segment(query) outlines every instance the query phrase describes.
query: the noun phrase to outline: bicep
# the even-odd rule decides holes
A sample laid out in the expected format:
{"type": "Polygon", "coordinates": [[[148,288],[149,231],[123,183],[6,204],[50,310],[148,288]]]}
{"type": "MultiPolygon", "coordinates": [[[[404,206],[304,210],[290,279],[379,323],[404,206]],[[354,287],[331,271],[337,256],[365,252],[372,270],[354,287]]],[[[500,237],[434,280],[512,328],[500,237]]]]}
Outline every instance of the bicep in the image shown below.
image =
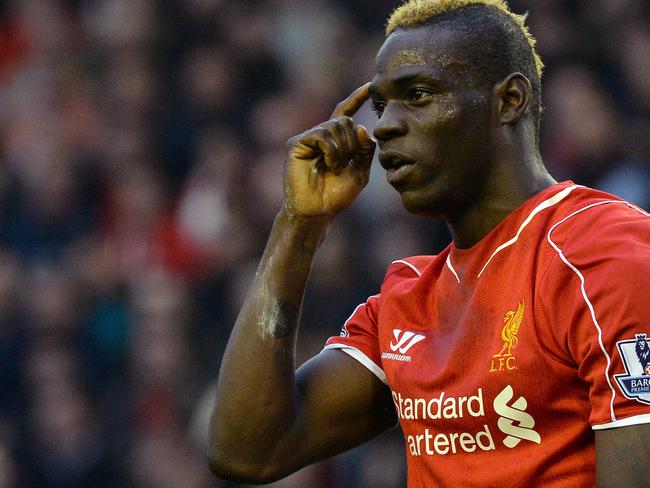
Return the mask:
{"type": "Polygon", "coordinates": [[[293,452],[295,464],[302,466],[337,454],[356,446],[395,426],[397,420],[389,388],[376,376],[359,362],[340,350],[326,350],[306,362],[297,372],[298,404],[297,415],[290,438],[286,439],[285,447],[293,452]]]}
{"type": "Polygon", "coordinates": [[[596,444],[596,464],[597,486],[601,488],[618,487],[625,486],[626,488],[647,487],[650,479],[650,424],[642,424],[612,429],[600,430],[595,432],[596,444]]]}

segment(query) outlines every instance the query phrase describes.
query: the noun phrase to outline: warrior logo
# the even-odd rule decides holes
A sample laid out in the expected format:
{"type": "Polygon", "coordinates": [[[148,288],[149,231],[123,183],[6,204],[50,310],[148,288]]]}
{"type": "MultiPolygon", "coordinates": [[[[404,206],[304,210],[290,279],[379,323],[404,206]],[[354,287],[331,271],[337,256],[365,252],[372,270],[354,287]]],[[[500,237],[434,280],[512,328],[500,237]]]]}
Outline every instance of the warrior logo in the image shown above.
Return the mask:
{"type": "Polygon", "coordinates": [[[407,331],[403,332],[398,329],[394,329],[393,332],[395,339],[395,343],[391,342],[390,347],[392,351],[397,352],[404,354],[412,347],[417,343],[425,339],[425,336],[420,334],[416,334],[413,332],[407,331]]]}
{"type": "Polygon", "coordinates": [[[642,403],[650,404],[650,344],[648,341],[646,333],[636,333],[634,339],[626,340],[617,342],[617,347],[625,368],[626,373],[614,375],[618,385],[625,397],[636,400],[642,403]]]}
{"type": "Polygon", "coordinates": [[[517,335],[524,315],[524,301],[522,300],[518,305],[516,311],[511,310],[506,313],[503,320],[504,324],[501,331],[501,338],[503,345],[500,351],[492,357],[489,371],[493,372],[516,369],[515,362],[515,356],[513,356],[512,351],[518,345],[518,339],[517,335]]]}
{"type": "Polygon", "coordinates": [[[410,331],[403,331],[399,329],[393,329],[393,334],[395,342],[391,341],[389,345],[393,353],[383,352],[381,358],[385,359],[409,362],[413,359],[411,356],[406,354],[413,346],[426,338],[424,335],[415,333],[410,331]]]}
{"type": "Polygon", "coordinates": [[[541,436],[532,428],[536,425],[533,417],[525,411],[527,407],[527,402],[525,398],[521,396],[511,404],[508,404],[512,399],[514,395],[513,389],[509,384],[496,396],[493,402],[493,406],[495,411],[500,417],[497,425],[502,432],[507,435],[503,441],[504,445],[509,448],[513,448],[517,446],[521,440],[527,440],[539,444],[541,443],[541,436]]]}

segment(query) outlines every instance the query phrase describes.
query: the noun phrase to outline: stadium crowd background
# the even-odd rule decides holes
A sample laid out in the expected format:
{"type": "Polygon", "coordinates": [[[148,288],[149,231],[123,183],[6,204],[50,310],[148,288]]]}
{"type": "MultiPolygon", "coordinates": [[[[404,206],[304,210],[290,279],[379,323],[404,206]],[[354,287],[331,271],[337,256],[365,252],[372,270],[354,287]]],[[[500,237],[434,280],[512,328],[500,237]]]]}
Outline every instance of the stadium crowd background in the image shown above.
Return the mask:
{"type": "MultiPolygon", "coordinates": [[[[374,54],[382,42],[384,20],[397,2],[385,0],[17,0],[0,2],[0,487],[85,487],[188,488],[237,486],[211,479],[204,454],[212,389],[226,340],[281,200],[283,154],[285,139],[326,118],[337,101],[371,77],[374,54]]],[[[610,190],[648,209],[650,200],[650,3],[646,0],[510,0],[515,11],[531,10],[530,24],[545,64],[542,154],[555,177],[610,190]]],[[[380,170],[374,170],[368,190],[332,227],[311,277],[303,318],[299,361],[317,353],[328,336],[335,335],[354,306],[376,291],[387,264],[401,256],[438,252],[449,240],[443,225],[406,215],[380,170]]],[[[404,487],[404,451],[399,432],[392,432],[355,451],[307,469],[276,487],[404,487]]],[[[373,114],[364,108],[357,118],[372,127],[373,114]]]]}

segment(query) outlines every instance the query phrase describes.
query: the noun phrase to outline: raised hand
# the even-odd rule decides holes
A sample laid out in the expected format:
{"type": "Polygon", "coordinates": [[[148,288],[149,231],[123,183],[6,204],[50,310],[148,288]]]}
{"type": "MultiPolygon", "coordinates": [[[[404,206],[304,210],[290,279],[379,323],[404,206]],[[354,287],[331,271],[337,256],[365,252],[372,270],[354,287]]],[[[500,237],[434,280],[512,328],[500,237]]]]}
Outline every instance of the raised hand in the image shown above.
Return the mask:
{"type": "Polygon", "coordinates": [[[347,98],[338,104],[329,120],[289,140],[285,174],[285,206],[287,214],[291,217],[307,218],[320,217],[331,219],[350,204],[367,184],[375,145],[366,128],[361,125],[355,125],[352,117],[369,97],[367,83],[356,90],[347,98]]]}
{"type": "Polygon", "coordinates": [[[389,389],[375,375],[354,359],[339,351],[325,351],[295,372],[295,349],[300,314],[307,281],[316,253],[333,217],[351,203],[367,183],[375,144],[364,127],[354,125],[352,117],[368,97],[368,85],[364,85],[337,106],[330,120],[290,140],[285,175],[285,206],[276,217],[264,253],[229,340],[220,369],[214,408],[211,419],[209,456],[211,468],[217,476],[240,482],[268,483],[288,475],[304,466],[360,443],[395,425],[396,420],[389,389]],[[332,381],[344,375],[346,382],[332,381]]]}

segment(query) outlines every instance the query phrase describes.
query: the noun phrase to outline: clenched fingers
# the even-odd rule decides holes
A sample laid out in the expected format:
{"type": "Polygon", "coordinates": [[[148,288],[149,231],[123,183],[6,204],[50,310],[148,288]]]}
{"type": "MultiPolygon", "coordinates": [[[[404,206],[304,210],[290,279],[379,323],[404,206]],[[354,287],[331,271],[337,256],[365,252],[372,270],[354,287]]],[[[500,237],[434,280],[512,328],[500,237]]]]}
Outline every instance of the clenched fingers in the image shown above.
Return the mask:
{"type": "Polygon", "coordinates": [[[348,117],[340,117],[330,120],[300,135],[295,142],[297,150],[296,156],[303,159],[318,157],[322,155],[325,165],[337,174],[342,169],[347,166],[350,161],[355,159],[362,145],[365,149],[365,141],[360,141],[352,119],[348,117]]]}
{"type": "Polygon", "coordinates": [[[376,143],[367,130],[363,125],[357,125],[355,129],[356,138],[358,142],[358,149],[353,158],[352,164],[361,171],[369,172],[375,149],[376,143]]]}

